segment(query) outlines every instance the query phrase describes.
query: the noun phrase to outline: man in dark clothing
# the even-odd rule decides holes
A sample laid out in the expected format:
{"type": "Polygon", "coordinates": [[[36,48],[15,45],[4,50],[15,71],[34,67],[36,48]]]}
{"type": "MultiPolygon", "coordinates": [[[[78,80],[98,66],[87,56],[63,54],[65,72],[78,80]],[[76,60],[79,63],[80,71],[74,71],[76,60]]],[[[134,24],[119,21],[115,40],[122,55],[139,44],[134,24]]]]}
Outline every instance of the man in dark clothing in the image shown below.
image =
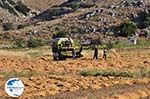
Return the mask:
{"type": "Polygon", "coordinates": [[[93,59],[98,59],[98,46],[96,44],[94,47],[94,54],[93,59]]]}
{"type": "Polygon", "coordinates": [[[77,58],[76,56],[76,52],[75,48],[72,52],[72,56],[74,60],[75,59],[77,58]]]}
{"type": "Polygon", "coordinates": [[[107,57],[107,49],[105,47],[103,50],[103,59],[105,59],[106,61],[107,57]]]}

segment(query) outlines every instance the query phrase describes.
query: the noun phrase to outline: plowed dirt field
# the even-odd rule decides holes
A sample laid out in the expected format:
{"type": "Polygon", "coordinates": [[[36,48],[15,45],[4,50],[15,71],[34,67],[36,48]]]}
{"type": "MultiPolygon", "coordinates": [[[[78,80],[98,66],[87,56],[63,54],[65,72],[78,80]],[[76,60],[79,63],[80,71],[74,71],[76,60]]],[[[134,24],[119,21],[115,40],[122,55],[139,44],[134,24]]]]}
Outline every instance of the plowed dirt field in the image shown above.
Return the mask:
{"type": "MultiPolygon", "coordinates": [[[[104,70],[126,70],[131,71],[146,70],[150,70],[150,49],[126,49],[122,50],[113,50],[108,53],[108,59],[105,61],[102,57],[101,51],[98,60],[92,60],[92,56],[93,52],[88,50],[83,52],[84,56],[80,59],[72,60],[74,59],[69,59],[62,61],[53,61],[51,54],[49,51],[41,53],[32,51],[29,55],[29,51],[7,51],[1,50],[0,53],[0,98],[11,98],[5,93],[4,86],[6,81],[11,77],[18,77],[24,82],[25,88],[23,95],[18,98],[23,99],[150,99],[150,76],[142,77],[132,77],[134,78],[126,77],[117,77],[109,76],[105,77],[101,76],[82,76],[79,72],[86,70],[91,70],[95,69],[104,70]]],[[[147,75],[150,75],[149,71],[147,75]]]]}

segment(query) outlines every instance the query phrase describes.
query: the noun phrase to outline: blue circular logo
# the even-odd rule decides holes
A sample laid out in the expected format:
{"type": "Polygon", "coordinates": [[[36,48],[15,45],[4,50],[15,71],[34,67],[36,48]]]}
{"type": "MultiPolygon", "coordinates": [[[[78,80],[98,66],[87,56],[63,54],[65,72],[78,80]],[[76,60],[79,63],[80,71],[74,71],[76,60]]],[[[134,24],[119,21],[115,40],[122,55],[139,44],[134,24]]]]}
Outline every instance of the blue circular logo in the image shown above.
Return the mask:
{"type": "Polygon", "coordinates": [[[12,97],[18,97],[23,93],[24,89],[24,85],[22,81],[18,78],[12,78],[8,80],[5,85],[5,90],[8,95],[12,97]]]}

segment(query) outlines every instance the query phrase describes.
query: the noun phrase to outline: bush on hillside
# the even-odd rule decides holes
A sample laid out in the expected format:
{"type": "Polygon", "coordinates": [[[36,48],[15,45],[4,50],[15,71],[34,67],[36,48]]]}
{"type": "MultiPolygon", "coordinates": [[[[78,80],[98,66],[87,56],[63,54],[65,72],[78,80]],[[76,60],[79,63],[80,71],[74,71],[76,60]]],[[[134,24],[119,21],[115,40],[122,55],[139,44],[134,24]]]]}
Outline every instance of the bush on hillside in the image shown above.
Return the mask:
{"type": "Polygon", "coordinates": [[[16,47],[19,48],[25,48],[26,46],[26,44],[24,40],[22,39],[17,39],[15,42],[16,47]]]}
{"type": "Polygon", "coordinates": [[[135,24],[131,22],[125,22],[121,23],[122,24],[118,27],[117,28],[117,33],[116,31],[115,35],[120,36],[126,37],[131,36],[135,34],[137,28],[135,24]]]}
{"type": "Polygon", "coordinates": [[[44,45],[42,40],[38,39],[36,39],[30,38],[27,43],[27,47],[32,48],[34,48],[39,47],[44,45]]]}
{"type": "Polygon", "coordinates": [[[150,13],[146,11],[142,12],[140,12],[137,17],[132,18],[132,22],[133,21],[137,24],[138,28],[143,29],[149,26],[150,26],[150,13]]]}

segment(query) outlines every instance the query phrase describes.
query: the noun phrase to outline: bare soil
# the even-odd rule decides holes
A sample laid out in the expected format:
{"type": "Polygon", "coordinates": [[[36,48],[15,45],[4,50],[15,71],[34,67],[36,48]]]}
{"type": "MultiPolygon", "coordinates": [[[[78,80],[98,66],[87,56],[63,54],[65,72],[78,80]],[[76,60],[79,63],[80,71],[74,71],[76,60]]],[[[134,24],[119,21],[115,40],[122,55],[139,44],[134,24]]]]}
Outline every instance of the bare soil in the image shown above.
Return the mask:
{"type": "MultiPolygon", "coordinates": [[[[128,70],[133,71],[131,70],[149,69],[150,63],[150,53],[149,49],[127,49],[125,50],[113,50],[109,52],[107,61],[102,59],[102,54],[100,51],[99,60],[92,60],[92,56],[93,52],[89,50],[83,52],[84,57],[76,60],[68,59],[64,61],[53,61],[52,58],[51,53],[48,51],[42,54],[37,56],[33,56],[26,51],[5,51],[1,50],[0,53],[1,57],[0,58],[0,81],[1,79],[0,86],[0,96],[3,98],[10,97],[5,93],[4,89],[4,85],[7,79],[11,77],[17,77],[12,73],[27,72],[24,76],[18,76],[24,82],[25,86],[25,90],[23,94],[19,99],[42,99],[40,98],[47,99],[149,99],[150,93],[150,78],[136,78],[114,77],[85,77],[81,76],[80,73],[82,70],[91,69],[102,69],[107,70],[113,69],[128,70]],[[29,76],[29,72],[35,74],[29,76]]],[[[35,51],[33,49],[30,53],[35,51]]]]}

